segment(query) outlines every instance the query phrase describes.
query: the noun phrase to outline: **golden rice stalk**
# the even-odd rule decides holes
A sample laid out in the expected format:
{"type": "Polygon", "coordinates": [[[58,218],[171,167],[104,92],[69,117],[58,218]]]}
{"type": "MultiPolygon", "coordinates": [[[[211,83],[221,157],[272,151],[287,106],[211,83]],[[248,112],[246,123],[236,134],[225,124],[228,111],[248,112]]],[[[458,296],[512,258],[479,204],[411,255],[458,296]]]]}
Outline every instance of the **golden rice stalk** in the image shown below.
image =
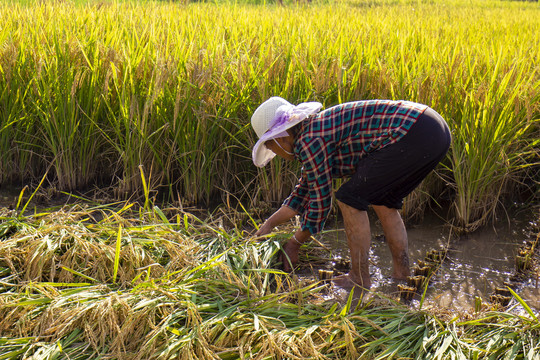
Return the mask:
{"type": "MultiPolygon", "coordinates": [[[[103,283],[111,282],[113,277],[113,267],[116,251],[115,234],[107,227],[92,226],[81,221],[72,222],[74,215],[64,217],[60,211],[55,219],[42,219],[42,227],[27,227],[5,241],[0,242],[0,258],[5,259],[5,266],[9,267],[12,273],[17,274],[24,281],[64,283],[82,281],[86,281],[90,278],[103,283]],[[83,280],[77,277],[76,272],[88,277],[83,280]]],[[[139,277],[142,271],[151,272],[153,276],[158,277],[168,271],[174,272],[193,262],[199,245],[179,233],[159,227],[138,228],[134,226],[125,229],[120,254],[118,278],[120,284],[126,284],[139,277]]]]}

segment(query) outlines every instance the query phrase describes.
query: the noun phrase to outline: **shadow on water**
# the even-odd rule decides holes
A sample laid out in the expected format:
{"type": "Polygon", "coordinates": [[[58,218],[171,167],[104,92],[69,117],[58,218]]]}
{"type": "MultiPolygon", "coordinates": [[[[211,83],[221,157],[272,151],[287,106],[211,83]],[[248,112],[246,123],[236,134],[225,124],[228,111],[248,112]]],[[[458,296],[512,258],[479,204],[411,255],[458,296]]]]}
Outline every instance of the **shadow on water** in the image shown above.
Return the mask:
{"type": "MultiPolygon", "coordinates": [[[[426,253],[434,249],[448,248],[447,257],[430,281],[423,306],[432,306],[440,309],[457,310],[469,310],[475,307],[475,297],[481,298],[484,303],[488,302],[496,287],[502,287],[515,273],[515,256],[519,247],[526,238],[524,230],[528,223],[526,219],[515,219],[482,229],[459,238],[454,235],[449,243],[450,227],[443,221],[435,216],[425,217],[420,225],[408,228],[410,261],[412,265],[425,258],[426,253]]],[[[396,282],[391,278],[392,262],[390,251],[382,234],[382,230],[375,220],[371,219],[373,233],[370,260],[370,269],[372,281],[372,291],[395,299],[399,298],[396,282]]],[[[326,233],[321,240],[331,248],[335,259],[348,259],[349,256],[344,229],[326,233]]],[[[533,308],[540,309],[540,293],[537,282],[537,275],[525,280],[518,287],[517,293],[533,308]]],[[[417,294],[413,301],[413,306],[419,304],[422,295],[417,294]]]]}

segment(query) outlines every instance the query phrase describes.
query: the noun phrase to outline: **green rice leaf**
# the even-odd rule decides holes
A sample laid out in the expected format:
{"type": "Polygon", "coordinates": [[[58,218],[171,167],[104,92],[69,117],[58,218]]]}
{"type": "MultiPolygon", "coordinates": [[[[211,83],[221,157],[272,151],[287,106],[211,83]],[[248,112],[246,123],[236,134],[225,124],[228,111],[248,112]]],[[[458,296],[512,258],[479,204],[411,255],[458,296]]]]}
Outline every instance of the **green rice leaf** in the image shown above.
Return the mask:
{"type": "Polygon", "coordinates": [[[86,279],[91,281],[94,283],[99,283],[99,281],[93,278],[79,272],[75,270],[68,268],[64,266],[61,266],[61,270],[62,269],[69,272],[86,279]]]}
{"type": "Polygon", "coordinates": [[[116,283],[116,279],[117,277],[120,259],[121,244],[122,236],[122,226],[120,223],[118,230],[118,232],[116,242],[115,255],[114,260],[113,279],[113,283],[116,283]]]}
{"type": "Polygon", "coordinates": [[[441,345],[437,350],[434,355],[434,359],[443,359],[447,357],[445,355],[447,350],[453,342],[453,338],[451,334],[448,334],[444,339],[444,340],[441,345]]]}
{"type": "Polygon", "coordinates": [[[535,314],[525,301],[513,290],[509,287],[506,288],[511,292],[511,293],[514,298],[519,302],[531,317],[534,321],[534,322],[539,323],[539,321],[536,315],[535,314]]]}

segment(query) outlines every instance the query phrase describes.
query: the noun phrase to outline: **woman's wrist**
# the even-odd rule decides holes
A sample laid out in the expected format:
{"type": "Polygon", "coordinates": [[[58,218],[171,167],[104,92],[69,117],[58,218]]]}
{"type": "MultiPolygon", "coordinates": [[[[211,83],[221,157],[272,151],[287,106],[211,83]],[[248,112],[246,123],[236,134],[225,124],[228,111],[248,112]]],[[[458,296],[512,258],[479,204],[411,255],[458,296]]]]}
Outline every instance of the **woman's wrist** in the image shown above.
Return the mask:
{"type": "Polygon", "coordinates": [[[310,238],[311,234],[308,230],[303,230],[305,231],[297,230],[293,235],[291,239],[296,243],[299,245],[301,245],[307,241],[310,238]]]}
{"type": "Polygon", "coordinates": [[[296,238],[296,234],[293,234],[292,239],[294,242],[300,245],[302,245],[303,242],[301,242],[296,238]]]}

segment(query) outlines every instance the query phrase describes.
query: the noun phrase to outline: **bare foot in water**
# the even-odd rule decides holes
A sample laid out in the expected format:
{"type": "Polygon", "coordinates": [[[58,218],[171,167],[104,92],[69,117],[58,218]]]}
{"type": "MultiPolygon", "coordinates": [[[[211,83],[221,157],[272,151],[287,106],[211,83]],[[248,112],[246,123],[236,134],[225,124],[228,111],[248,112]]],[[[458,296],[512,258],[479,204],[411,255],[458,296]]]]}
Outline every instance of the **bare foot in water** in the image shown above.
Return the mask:
{"type": "Polygon", "coordinates": [[[371,285],[369,279],[368,281],[364,281],[362,282],[361,280],[358,282],[353,279],[350,274],[345,274],[347,275],[342,275],[332,278],[332,283],[336,286],[344,289],[349,290],[353,289],[355,287],[363,289],[369,289],[371,285]]]}

